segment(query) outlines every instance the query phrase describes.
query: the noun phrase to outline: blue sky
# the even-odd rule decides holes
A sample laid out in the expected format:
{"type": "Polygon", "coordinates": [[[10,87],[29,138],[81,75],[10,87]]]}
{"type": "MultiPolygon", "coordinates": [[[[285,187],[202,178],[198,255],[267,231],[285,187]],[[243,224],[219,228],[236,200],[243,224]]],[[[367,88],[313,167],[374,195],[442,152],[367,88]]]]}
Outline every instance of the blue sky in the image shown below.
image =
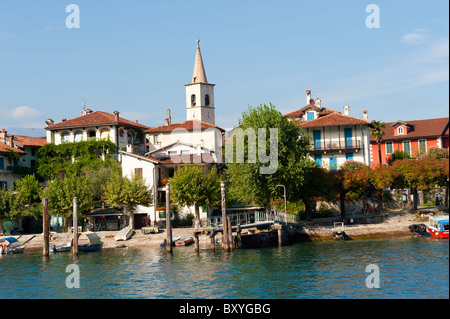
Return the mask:
{"type": "Polygon", "coordinates": [[[312,89],[312,98],[321,98],[323,106],[342,111],[345,104],[350,105],[350,115],[361,117],[366,109],[370,120],[394,121],[444,117],[449,115],[449,22],[447,1],[282,1],[213,1],[209,0],[157,1],[105,1],[95,0],[49,1],[0,0],[0,126],[15,134],[42,135],[45,119],[51,118],[58,122],[63,118],[72,118],[80,115],[84,99],[88,108],[110,112],[119,110],[122,116],[149,126],[163,125],[167,107],[172,110],[172,121],[185,121],[185,84],[190,83],[193,71],[197,35],[199,39],[208,81],[215,84],[216,125],[231,129],[249,105],[274,104],[283,114],[305,106],[305,89],[312,89]],[[73,3],[80,7],[80,28],[67,29],[66,24],[66,6],[73,3]],[[372,3],[380,7],[380,28],[366,28],[366,6],[372,3]]]}

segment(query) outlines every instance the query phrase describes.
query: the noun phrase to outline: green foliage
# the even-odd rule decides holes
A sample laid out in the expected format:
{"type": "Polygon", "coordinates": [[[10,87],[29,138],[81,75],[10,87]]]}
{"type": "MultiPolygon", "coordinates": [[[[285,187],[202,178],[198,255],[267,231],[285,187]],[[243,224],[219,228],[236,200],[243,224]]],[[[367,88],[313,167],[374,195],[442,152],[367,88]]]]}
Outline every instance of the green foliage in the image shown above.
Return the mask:
{"type": "Polygon", "coordinates": [[[10,191],[12,192],[11,199],[11,213],[16,216],[19,216],[25,214],[36,215],[40,215],[39,209],[36,209],[36,205],[40,203],[42,194],[42,191],[36,178],[35,175],[26,175],[23,179],[15,181],[10,191]]]}
{"type": "Polygon", "coordinates": [[[411,157],[408,152],[400,151],[397,150],[387,158],[387,163],[388,165],[392,165],[395,161],[405,159],[410,159],[411,157]]]}
{"type": "Polygon", "coordinates": [[[108,183],[109,179],[113,176],[121,173],[121,167],[120,163],[113,161],[94,161],[87,165],[83,170],[83,172],[86,176],[89,182],[90,191],[92,195],[94,201],[104,202],[104,186],[108,183]]]}
{"type": "Polygon", "coordinates": [[[48,208],[49,214],[57,216],[62,215],[65,219],[72,217],[73,213],[73,198],[77,196],[78,216],[82,216],[90,210],[94,208],[92,197],[89,186],[88,180],[82,176],[72,175],[66,175],[64,179],[60,180],[56,178],[50,182],[48,187],[44,190],[43,197],[48,197],[48,208]]]}
{"type": "Polygon", "coordinates": [[[434,147],[430,147],[426,155],[424,155],[424,157],[438,159],[449,159],[449,150],[444,148],[434,147]]]}
{"type": "Polygon", "coordinates": [[[148,206],[152,203],[152,190],[147,186],[142,178],[133,175],[131,179],[124,177],[117,173],[113,173],[107,182],[104,187],[104,198],[106,203],[110,205],[123,207],[132,215],[134,211],[139,205],[148,206]]]}
{"type": "Polygon", "coordinates": [[[170,180],[171,200],[181,206],[190,206],[194,205],[196,208],[196,218],[199,218],[198,213],[198,207],[205,206],[216,208],[220,206],[220,179],[216,168],[212,167],[208,174],[204,175],[203,166],[199,165],[187,165],[178,168],[174,175],[170,180]]]}
{"type": "MultiPolygon", "coordinates": [[[[285,117],[271,104],[269,106],[261,105],[255,108],[249,106],[248,111],[243,113],[239,123],[239,128],[245,132],[248,128],[258,134],[258,129],[264,129],[266,133],[266,140],[261,141],[256,138],[256,145],[252,145],[247,137],[244,140],[244,163],[237,163],[235,153],[233,163],[228,163],[226,173],[230,186],[228,194],[238,202],[261,205],[268,209],[272,195],[283,196],[283,188],[276,185],[285,185],[287,196],[290,200],[298,199],[299,190],[304,184],[305,176],[315,164],[307,155],[312,137],[301,128],[285,117]],[[278,154],[276,171],[272,174],[260,174],[260,167],[268,167],[270,163],[262,163],[257,155],[253,162],[249,157],[249,149],[263,150],[267,154],[271,154],[270,145],[270,129],[278,129],[278,154]]],[[[237,146],[237,139],[234,135],[233,142],[233,151],[237,146]]]]}
{"type": "Polygon", "coordinates": [[[103,153],[107,159],[113,159],[113,155],[116,151],[116,145],[112,142],[108,140],[91,140],[72,143],[64,143],[59,145],[51,144],[47,144],[39,149],[38,154],[39,159],[37,172],[42,176],[46,176],[53,177],[57,176],[59,172],[70,174],[77,174],[83,171],[87,167],[93,166],[102,161],[100,157],[103,153]],[[73,164],[72,162],[72,158],[76,158],[73,164]]]}

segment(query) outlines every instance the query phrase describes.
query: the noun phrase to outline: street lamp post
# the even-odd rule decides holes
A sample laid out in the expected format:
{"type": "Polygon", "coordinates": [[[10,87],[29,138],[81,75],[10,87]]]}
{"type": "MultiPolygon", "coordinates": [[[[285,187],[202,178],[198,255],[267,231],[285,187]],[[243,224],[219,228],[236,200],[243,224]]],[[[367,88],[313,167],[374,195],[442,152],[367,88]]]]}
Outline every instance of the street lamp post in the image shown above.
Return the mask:
{"type": "Polygon", "coordinates": [[[284,210],[285,214],[284,219],[285,223],[287,223],[287,217],[286,202],[286,187],[283,185],[278,185],[275,187],[283,187],[284,191],[284,210]]]}

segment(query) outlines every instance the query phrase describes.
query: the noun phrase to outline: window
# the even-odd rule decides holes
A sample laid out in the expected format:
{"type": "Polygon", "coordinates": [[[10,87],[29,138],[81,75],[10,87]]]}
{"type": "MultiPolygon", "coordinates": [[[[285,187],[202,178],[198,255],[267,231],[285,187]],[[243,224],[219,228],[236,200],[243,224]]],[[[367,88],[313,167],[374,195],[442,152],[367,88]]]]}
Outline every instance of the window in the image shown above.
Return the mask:
{"type": "Polygon", "coordinates": [[[403,135],[404,133],[404,128],[400,126],[399,128],[398,126],[397,133],[399,135],[403,135]]]}
{"type": "Polygon", "coordinates": [[[349,160],[353,160],[353,153],[346,153],[346,160],[348,161],[349,160]]]}
{"type": "Polygon", "coordinates": [[[426,141],[425,139],[421,139],[420,141],[419,139],[419,153],[421,154],[425,154],[427,151],[426,141]]]}
{"type": "Polygon", "coordinates": [[[410,156],[411,154],[411,145],[410,141],[403,141],[403,151],[409,154],[410,156]]]}
{"type": "Polygon", "coordinates": [[[95,140],[96,138],[96,131],[89,131],[88,134],[88,140],[95,140]]]}
{"type": "Polygon", "coordinates": [[[4,168],[4,158],[2,157],[0,157],[0,170],[3,170],[4,168]]]}
{"type": "Polygon", "coordinates": [[[322,167],[322,155],[318,154],[315,154],[314,156],[315,162],[317,166],[322,167]]]}
{"type": "Polygon", "coordinates": [[[159,141],[158,142],[159,138],[158,140],[158,135],[154,135],[153,138],[153,144],[157,144],[159,141]]]}
{"type": "Polygon", "coordinates": [[[314,112],[307,112],[307,118],[308,122],[309,120],[313,120],[314,118],[314,112]]]}
{"type": "Polygon", "coordinates": [[[205,106],[209,106],[210,104],[210,97],[207,93],[205,96],[205,106]]]}
{"type": "Polygon", "coordinates": [[[386,150],[386,154],[391,154],[395,153],[393,151],[393,142],[391,141],[389,142],[385,142],[386,150]]]}
{"type": "Polygon", "coordinates": [[[330,163],[330,169],[333,170],[337,170],[337,161],[336,157],[332,157],[329,159],[330,163]]]}
{"type": "Polygon", "coordinates": [[[31,148],[31,156],[36,156],[36,149],[35,148],[31,148]]]}
{"type": "Polygon", "coordinates": [[[196,98],[195,94],[192,94],[191,97],[191,106],[196,106],[196,98]]]}
{"type": "Polygon", "coordinates": [[[64,133],[62,134],[61,135],[61,143],[65,143],[70,142],[70,134],[68,133],[64,133]]]}
{"type": "Polygon", "coordinates": [[[82,141],[83,133],[81,132],[77,132],[76,134],[75,132],[74,138],[74,142],[80,142],[82,141]]]}
{"type": "Polygon", "coordinates": [[[36,160],[31,160],[30,163],[31,163],[31,167],[36,167],[36,160]]]}
{"type": "Polygon", "coordinates": [[[140,178],[144,177],[143,176],[143,169],[141,168],[135,168],[135,177],[140,178]]]}

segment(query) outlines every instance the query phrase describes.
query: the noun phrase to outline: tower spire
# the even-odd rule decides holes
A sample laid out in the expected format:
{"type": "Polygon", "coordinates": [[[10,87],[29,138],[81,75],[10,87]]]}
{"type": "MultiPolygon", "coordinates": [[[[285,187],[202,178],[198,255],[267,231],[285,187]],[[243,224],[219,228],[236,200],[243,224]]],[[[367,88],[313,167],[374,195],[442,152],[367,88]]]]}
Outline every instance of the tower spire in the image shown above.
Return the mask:
{"type": "Polygon", "coordinates": [[[197,49],[196,53],[194,69],[192,83],[208,83],[207,80],[205,72],[201,53],[199,43],[200,41],[197,37],[197,49]]]}

